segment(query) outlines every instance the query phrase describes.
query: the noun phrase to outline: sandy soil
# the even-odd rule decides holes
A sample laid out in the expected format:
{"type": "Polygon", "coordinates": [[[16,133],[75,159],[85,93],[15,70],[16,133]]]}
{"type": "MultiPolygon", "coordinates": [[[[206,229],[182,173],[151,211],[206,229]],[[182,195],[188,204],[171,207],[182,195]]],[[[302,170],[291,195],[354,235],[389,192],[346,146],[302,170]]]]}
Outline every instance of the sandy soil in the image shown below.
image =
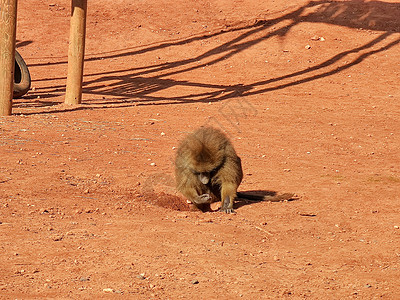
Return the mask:
{"type": "Polygon", "coordinates": [[[17,45],[31,72],[33,89],[23,98],[15,100],[12,117],[0,117],[0,298],[5,299],[78,299],[126,298],[139,299],[269,299],[277,298],[346,299],[399,299],[400,249],[400,90],[400,4],[395,1],[260,1],[254,0],[172,1],[91,0],[89,4],[83,104],[75,107],[63,105],[66,79],[70,2],[66,0],[20,0],[18,14],[17,45]],[[175,148],[186,134],[203,125],[212,125],[223,129],[230,137],[243,161],[245,177],[240,189],[297,193],[301,198],[297,201],[273,203],[237,203],[236,215],[192,212],[174,188],[173,167],[175,148]]]}

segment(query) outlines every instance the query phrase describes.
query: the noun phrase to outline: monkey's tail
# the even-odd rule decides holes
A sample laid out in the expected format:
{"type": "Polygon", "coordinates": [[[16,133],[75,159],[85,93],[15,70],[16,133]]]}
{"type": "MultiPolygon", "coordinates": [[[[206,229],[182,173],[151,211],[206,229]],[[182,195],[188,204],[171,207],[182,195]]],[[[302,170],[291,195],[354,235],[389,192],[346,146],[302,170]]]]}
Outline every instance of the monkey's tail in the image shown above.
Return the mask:
{"type": "Polygon", "coordinates": [[[299,196],[294,193],[288,193],[278,194],[275,192],[264,192],[262,191],[257,193],[249,192],[237,192],[237,196],[238,198],[242,198],[248,200],[259,202],[264,201],[274,202],[291,201],[298,200],[299,196]]]}

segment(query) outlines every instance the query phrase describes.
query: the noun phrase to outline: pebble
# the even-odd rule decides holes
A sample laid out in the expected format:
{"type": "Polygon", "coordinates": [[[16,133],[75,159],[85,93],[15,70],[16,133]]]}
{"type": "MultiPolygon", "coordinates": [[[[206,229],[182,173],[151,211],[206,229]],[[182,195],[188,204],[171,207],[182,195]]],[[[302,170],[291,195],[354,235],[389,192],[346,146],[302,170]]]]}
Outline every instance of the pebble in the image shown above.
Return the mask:
{"type": "Polygon", "coordinates": [[[325,41],[325,38],[324,37],[314,36],[311,38],[311,40],[316,41],[325,41]]]}
{"type": "Polygon", "coordinates": [[[82,282],[90,281],[90,278],[88,277],[82,277],[78,280],[82,282]]]}
{"type": "Polygon", "coordinates": [[[64,236],[62,235],[57,235],[53,237],[52,240],[55,241],[61,241],[62,240],[64,236]]]}

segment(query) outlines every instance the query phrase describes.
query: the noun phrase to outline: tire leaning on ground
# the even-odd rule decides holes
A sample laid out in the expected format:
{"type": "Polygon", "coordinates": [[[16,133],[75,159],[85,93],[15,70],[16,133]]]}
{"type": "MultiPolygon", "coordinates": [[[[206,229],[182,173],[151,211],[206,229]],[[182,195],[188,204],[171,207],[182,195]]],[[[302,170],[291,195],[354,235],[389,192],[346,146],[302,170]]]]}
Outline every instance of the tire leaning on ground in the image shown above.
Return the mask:
{"type": "Polygon", "coordinates": [[[25,62],[19,53],[16,50],[15,55],[15,62],[14,79],[13,98],[18,98],[22,96],[28,92],[30,88],[31,84],[31,79],[29,71],[27,66],[25,62]]]}

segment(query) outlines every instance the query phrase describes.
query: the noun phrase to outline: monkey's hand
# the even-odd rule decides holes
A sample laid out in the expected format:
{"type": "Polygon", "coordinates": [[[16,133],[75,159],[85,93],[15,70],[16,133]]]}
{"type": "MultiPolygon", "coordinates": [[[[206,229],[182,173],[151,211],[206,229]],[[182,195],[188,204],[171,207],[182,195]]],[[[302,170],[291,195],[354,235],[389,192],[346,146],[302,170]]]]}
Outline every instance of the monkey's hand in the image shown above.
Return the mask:
{"type": "Polygon", "coordinates": [[[210,203],[211,201],[211,196],[208,194],[201,194],[203,195],[198,195],[196,199],[195,203],[198,204],[210,203]]]}

